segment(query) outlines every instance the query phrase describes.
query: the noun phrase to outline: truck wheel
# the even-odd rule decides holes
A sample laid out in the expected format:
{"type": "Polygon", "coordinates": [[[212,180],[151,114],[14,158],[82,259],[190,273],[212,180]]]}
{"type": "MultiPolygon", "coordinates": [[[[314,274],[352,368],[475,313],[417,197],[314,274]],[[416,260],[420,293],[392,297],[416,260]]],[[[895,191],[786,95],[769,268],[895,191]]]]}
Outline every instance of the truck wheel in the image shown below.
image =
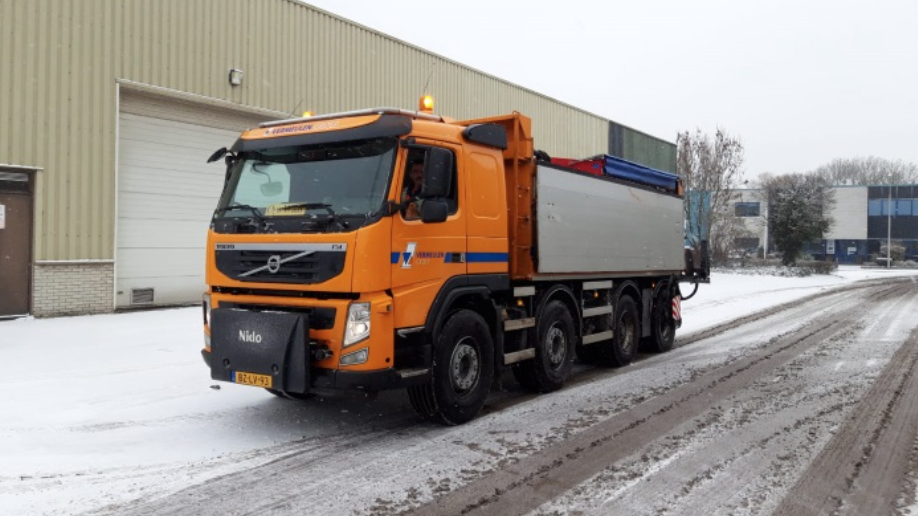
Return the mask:
{"type": "Polygon", "coordinates": [[[474,418],[482,408],[490,389],[494,365],[493,346],[489,329],[482,316],[470,310],[459,310],[452,315],[444,325],[436,342],[432,367],[431,381],[427,384],[409,387],[408,392],[412,406],[418,414],[428,420],[448,425],[462,424],[474,418]]]}
{"type": "Polygon", "coordinates": [[[644,347],[648,350],[660,353],[666,352],[672,349],[674,342],[676,327],[675,321],[672,316],[671,298],[668,296],[669,289],[662,289],[658,295],[654,300],[654,305],[651,312],[651,335],[644,341],[644,347]]]}
{"type": "Polygon", "coordinates": [[[536,352],[534,359],[516,364],[512,370],[516,379],[525,389],[536,392],[551,392],[562,387],[571,370],[574,353],[574,327],[573,320],[567,307],[561,301],[551,301],[546,305],[539,319],[534,345],[536,352]]]}
{"type": "Polygon", "coordinates": [[[613,339],[601,347],[600,358],[602,365],[611,366],[624,366],[631,363],[636,353],[639,341],[640,330],[636,306],[634,300],[628,296],[622,296],[616,303],[614,314],[613,339]]]}

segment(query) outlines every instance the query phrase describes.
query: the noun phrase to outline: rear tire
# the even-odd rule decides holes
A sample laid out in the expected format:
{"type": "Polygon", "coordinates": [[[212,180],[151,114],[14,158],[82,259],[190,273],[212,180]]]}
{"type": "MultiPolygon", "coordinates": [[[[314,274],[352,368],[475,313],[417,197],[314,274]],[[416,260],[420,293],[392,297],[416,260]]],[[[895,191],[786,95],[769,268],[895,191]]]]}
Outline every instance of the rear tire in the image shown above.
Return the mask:
{"type": "Polygon", "coordinates": [[[470,421],[480,412],[488,395],[493,377],[494,359],[493,345],[489,328],[482,316],[472,310],[459,310],[449,317],[436,340],[431,371],[431,379],[429,383],[408,388],[409,399],[413,408],[423,419],[447,425],[458,425],[470,421]]]}
{"type": "Polygon", "coordinates": [[[636,305],[631,297],[624,295],[618,299],[615,306],[613,324],[613,337],[611,341],[602,345],[599,354],[601,364],[607,366],[625,366],[632,362],[636,354],[639,342],[640,328],[636,305]]]}
{"type": "Polygon", "coordinates": [[[573,319],[566,305],[559,301],[551,301],[545,307],[539,317],[538,330],[534,335],[533,345],[537,355],[532,359],[516,364],[512,369],[515,378],[525,389],[535,392],[550,392],[561,388],[570,373],[575,350],[574,346],[575,334],[573,319]]]}
{"type": "Polygon", "coordinates": [[[662,288],[654,300],[654,305],[651,312],[651,335],[644,342],[644,346],[647,350],[659,353],[663,353],[671,350],[673,346],[675,337],[676,325],[675,321],[672,316],[672,300],[669,288],[662,288]]]}

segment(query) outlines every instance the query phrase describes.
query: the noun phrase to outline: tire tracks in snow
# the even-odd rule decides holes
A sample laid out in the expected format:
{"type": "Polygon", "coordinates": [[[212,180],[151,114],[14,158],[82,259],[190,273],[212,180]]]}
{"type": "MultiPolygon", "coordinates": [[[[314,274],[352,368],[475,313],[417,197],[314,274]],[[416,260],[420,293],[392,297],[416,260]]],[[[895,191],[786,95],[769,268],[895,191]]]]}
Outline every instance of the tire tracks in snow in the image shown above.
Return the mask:
{"type": "MultiPolygon", "coordinates": [[[[768,346],[746,357],[715,369],[692,381],[616,415],[548,449],[452,491],[428,504],[402,513],[408,515],[475,514],[525,514],[554,499],[613,464],[624,459],[715,405],[724,401],[734,393],[804,353],[851,329],[864,310],[862,306],[856,305],[835,313],[815,328],[774,339],[768,346]]],[[[893,285],[877,287],[878,291],[869,293],[868,299],[877,302],[902,295],[911,290],[910,286],[893,285]]],[[[707,471],[682,485],[686,495],[717,471],[707,471]]],[[[718,334],[768,315],[745,318],[720,326],[711,333],[718,334]]],[[[814,301],[810,299],[789,304],[795,308],[814,301]]],[[[840,410],[844,407],[831,407],[827,410],[840,410]]]]}
{"type": "Polygon", "coordinates": [[[903,508],[903,504],[913,500],[902,500],[901,494],[911,492],[914,496],[914,486],[908,474],[915,469],[918,458],[914,445],[918,430],[918,330],[915,330],[895,354],[870,390],[861,400],[829,443],[819,454],[775,512],[775,516],[819,514],[846,515],[877,514],[893,514],[903,508]]]}
{"type": "MultiPolygon", "coordinates": [[[[224,476],[172,493],[104,508],[102,514],[284,514],[323,513],[381,514],[412,513],[521,513],[506,509],[505,497],[527,498],[520,507],[535,507],[577,484],[572,479],[586,479],[610,464],[608,452],[625,456],[641,448],[640,443],[662,436],[728,398],[730,393],[796,356],[817,345],[820,338],[829,338],[859,312],[853,302],[845,301],[845,294],[864,288],[875,302],[906,288],[882,282],[866,282],[827,291],[718,326],[678,340],[676,353],[646,356],[629,367],[616,370],[592,369],[577,374],[560,394],[542,397],[534,403],[561,398],[565,390],[627,376],[634,372],[660,367],[660,384],[581,411],[584,417],[560,417],[546,436],[522,427],[506,444],[492,435],[463,433],[462,429],[441,429],[417,424],[415,417],[400,417],[387,428],[377,428],[344,438],[337,436],[295,443],[283,453],[250,469],[224,476]],[[386,466],[422,467],[456,451],[448,446],[471,446],[481,442],[481,452],[501,454],[503,458],[471,462],[461,468],[434,468],[426,483],[407,485],[403,479],[417,478],[393,469],[390,478],[376,475],[376,482],[387,485],[385,497],[372,504],[347,502],[349,482],[357,478],[357,498],[367,472],[384,472],[386,466]],[[682,365],[680,353],[704,351],[705,347],[691,345],[707,339],[724,342],[760,331],[778,333],[782,327],[785,335],[724,353],[730,356],[710,363],[682,365]],[[794,311],[808,302],[818,303],[805,315],[818,324],[801,332],[789,328],[801,326],[794,311]],[[465,495],[466,500],[457,511],[433,510],[439,501],[459,500],[465,495]],[[416,445],[420,442],[439,443],[441,456],[426,456],[434,448],[416,445]],[[422,457],[398,459],[398,454],[426,454],[422,457]],[[682,373],[663,376],[681,368],[682,373]],[[469,498],[477,485],[480,492],[469,498]],[[489,501],[498,489],[497,500],[489,501]],[[586,461],[595,454],[598,461],[586,461]]],[[[488,412],[499,412],[536,396],[496,392],[488,402],[488,412]]],[[[683,488],[690,493],[707,485],[704,476],[686,478],[683,488]]],[[[722,424],[714,414],[698,425],[698,433],[722,424]]],[[[780,438],[763,436],[765,444],[777,442],[780,438]]]]}

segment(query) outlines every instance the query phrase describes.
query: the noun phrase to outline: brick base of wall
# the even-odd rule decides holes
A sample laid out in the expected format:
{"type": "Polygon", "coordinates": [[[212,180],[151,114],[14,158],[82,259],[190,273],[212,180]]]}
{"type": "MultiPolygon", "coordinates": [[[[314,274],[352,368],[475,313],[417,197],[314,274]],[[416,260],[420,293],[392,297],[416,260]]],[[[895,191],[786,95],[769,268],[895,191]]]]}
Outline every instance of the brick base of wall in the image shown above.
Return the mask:
{"type": "Polygon", "coordinates": [[[114,264],[108,262],[90,263],[76,262],[40,262],[34,265],[33,274],[33,315],[39,317],[92,314],[113,312],[114,264]]]}

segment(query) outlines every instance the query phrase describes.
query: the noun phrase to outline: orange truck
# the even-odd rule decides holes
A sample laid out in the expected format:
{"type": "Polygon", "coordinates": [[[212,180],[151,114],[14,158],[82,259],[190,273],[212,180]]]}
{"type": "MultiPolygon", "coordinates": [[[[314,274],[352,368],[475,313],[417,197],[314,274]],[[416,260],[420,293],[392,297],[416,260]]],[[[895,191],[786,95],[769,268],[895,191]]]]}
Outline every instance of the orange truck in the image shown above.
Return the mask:
{"type": "Polygon", "coordinates": [[[670,349],[681,320],[679,282],[707,282],[706,266],[696,270],[683,244],[682,185],[677,176],[602,156],[609,174],[592,174],[559,164],[533,146],[531,120],[522,114],[458,121],[421,111],[379,108],[265,123],[242,134],[231,149],[220,149],[209,160],[226,160],[226,183],[208,232],[204,305],[205,358],[213,379],[265,388],[278,396],[299,398],[316,389],[360,389],[368,392],[407,387],[411,406],[424,418],[444,424],[466,423],[480,411],[495,380],[508,368],[525,389],[544,393],[561,388],[571,372],[573,359],[605,366],[630,364],[640,346],[660,353],[670,349]],[[614,173],[617,166],[631,167],[622,175],[614,173]]]}

